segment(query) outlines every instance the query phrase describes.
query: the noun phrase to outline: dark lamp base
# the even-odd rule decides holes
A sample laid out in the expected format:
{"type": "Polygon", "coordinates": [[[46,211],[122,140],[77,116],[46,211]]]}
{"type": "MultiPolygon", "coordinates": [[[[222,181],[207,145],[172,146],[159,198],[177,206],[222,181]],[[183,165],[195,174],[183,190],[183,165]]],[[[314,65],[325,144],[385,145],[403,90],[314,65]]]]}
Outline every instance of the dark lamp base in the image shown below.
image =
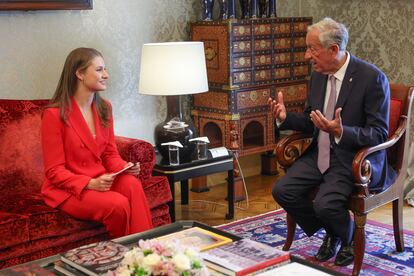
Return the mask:
{"type": "Polygon", "coordinates": [[[183,148],[179,148],[179,157],[180,163],[189,162],[192,160],[192,156],[195,148],[195,143],[189,142],[189,139],[195,138],[195,130],[192,122],[185,122],[188,126],[181,128],[172,130],[164,127],[168,122],[164,122],[157,125],[154,133],[155,143],[157,148],[164,160],[169,161],[169,155],[168,146],[161,146],[162,143],[170,142],[175,141],[179,141],[183,146],[183,148]]]}

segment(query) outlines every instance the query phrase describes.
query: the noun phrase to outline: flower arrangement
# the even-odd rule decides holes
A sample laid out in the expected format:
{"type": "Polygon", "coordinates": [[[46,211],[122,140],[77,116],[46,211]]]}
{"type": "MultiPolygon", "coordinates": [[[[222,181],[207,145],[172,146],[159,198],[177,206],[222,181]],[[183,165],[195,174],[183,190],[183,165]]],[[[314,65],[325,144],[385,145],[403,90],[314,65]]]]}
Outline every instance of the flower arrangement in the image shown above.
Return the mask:
{"type": "Polygon", "coordinates": [[[208,271],[199,255],[197,250],[190,248],[182,248],[178,242],[161,242],[155,239],[150,240],[140,240],[137,247],[134,248],[126,253],[118,268],[107,275],[128,276],[132,275],[137,276],[153,276],[157,275],[180,276],[202,276],[209,275],[208,271]]]}

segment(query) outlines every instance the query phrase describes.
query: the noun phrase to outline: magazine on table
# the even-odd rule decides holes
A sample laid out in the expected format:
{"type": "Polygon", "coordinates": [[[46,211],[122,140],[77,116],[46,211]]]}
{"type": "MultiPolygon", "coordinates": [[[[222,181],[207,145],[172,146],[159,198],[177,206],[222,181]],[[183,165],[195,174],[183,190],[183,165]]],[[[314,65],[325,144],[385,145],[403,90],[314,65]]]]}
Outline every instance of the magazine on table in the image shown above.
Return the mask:
{"type": "Polygon", "coordinates": [[[199,227],[192,227],[187,229],[186,229],[163,236],[157,238],[157,240],[164,242],[178,242],[183,247],[190,247],[198,249],[200,251],[202,251],[219,246],[232,242],[232,239],[218,234],[208,230],[203,229],[199,227]]]}
{"type": "Polygon", "coordinates": [[[287,252],[279,250],[268,245],[247,239],[243,239],[217,247],[201,253],[201,256],[204,260],[207,266],[212,269],[227,275],[244,275],[255,274],[277,266],[283,265],[290,262],[290,254],[287,252]]]}
{"type": "MultiPolygon", "coordinates": [[[[82,272],[88,275],[96,276],[97,275],[103,275],[109,271],[116,269],[126,253],[129,249],[129,248],[120,244],[110,241],[103,241],[96,243],[83,246],[73,249],[61,254],[61,261],[82,272]]],[[[63,269],[68,270],[68,269],[62,266],[63,269]]]]}

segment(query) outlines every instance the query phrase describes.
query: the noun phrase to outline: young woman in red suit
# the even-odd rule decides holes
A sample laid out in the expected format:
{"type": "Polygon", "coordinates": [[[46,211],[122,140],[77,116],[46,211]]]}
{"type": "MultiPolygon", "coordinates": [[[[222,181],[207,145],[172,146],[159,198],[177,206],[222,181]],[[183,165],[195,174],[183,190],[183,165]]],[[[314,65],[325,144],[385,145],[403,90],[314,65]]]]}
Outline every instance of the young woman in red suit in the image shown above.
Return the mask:
{"type": "Polygon", "coordinates": [[[140,172],[140,164],[135,164],[123,173],[116,176],[112,174],[131,164],[123,160],[118,153],[114,139],[113,121],[110,103],[102,98],[99,92],[105,90],[107,86],[108,75],[101,53],[94,49],[88,48],[79,48],[72,51],[67,58],[57,87],[49,108],[44,111],[42,119],[41,135],[45,170],[45,179],[41,189],[45,202],[50,206],[61,210],[79,219],[98,221],[104,224],[112,237],[118,237],[146,230],[152,228],[151,216],[145,195],[140,180],[136,177],[140,172]]]}

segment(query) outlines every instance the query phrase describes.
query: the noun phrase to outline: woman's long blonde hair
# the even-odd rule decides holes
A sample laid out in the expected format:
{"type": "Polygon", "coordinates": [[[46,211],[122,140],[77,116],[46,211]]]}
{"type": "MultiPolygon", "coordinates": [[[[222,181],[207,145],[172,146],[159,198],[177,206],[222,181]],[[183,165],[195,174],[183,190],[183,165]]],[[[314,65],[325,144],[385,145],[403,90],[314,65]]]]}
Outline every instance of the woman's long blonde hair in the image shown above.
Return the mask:
{"type": "MultiPolygon", "coordinates": [[[[95,57],[103,57],[101,53],[95,49],[91,48],[77,48],[70,52],[66,59],[57,87],[50,103],[50,107],[59,107],[61,119],[67,124],[67,112],[72,112],[71,99],[76,92],[78,79],[76,75],[77,71],[83,72],[87,69],[91,62],[95,57]]],[[[99,93],[95,93],[93,101],[94,101],[100,120],[103,126],[107,127],[109,124],[111,111],[110,110],[110,104],[101,97],[99,93]]]]}

